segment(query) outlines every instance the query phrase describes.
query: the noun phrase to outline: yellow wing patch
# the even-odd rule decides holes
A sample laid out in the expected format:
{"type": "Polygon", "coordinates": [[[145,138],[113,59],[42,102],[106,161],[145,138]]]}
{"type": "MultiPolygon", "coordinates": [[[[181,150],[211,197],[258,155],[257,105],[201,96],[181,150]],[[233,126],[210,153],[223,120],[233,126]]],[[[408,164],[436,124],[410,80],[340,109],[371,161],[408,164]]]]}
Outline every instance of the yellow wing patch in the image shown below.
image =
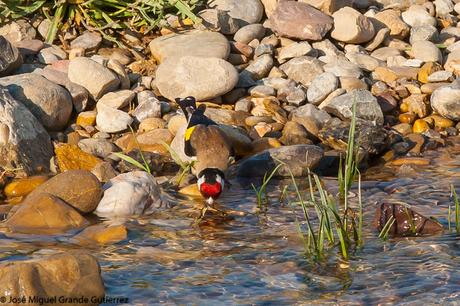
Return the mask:
{"type": "Polygon", "coordinates": [[[185,133],[185,139],[186,141],[190,140],[191,136],[193,132],[196,127],[197,126],[193,126],[188,128],[187,129],[185,133]]]}

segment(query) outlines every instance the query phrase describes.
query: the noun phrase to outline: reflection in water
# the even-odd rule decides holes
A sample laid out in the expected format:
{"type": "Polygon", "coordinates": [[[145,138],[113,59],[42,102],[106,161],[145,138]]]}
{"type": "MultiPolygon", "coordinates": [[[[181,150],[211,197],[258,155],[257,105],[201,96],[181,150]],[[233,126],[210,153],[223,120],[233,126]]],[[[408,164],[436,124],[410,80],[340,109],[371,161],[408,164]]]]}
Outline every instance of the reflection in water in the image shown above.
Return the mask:
{"type": "MultiPolygon", "coordinates": [[[[315,264],[304,258],[302,246],[297,233],[292,209],[288,205],[277,203],[280,191],[289,181],[273,182],[268,188],[272,202],[264,215],[258,215],[255,197],[247,182],[234,182],[231,191],[225,194],[219,203],[227,209],[246,212],[246,215],[226,218],[209,218],[198,226],[191,225],[198,213],[192,200],[181,199],[171,211],[128,221],[129,240],[115,245],[91,249],[99,258],[108,295],[127,296],[132,304],[149,305],[157,303],[214,305],[243,304],[324,304],[369,305],[393,303],[416,305],[421,300],[429,304],[456,304],[460,296],[460,248],[459,239],[450,233],[429,237],[395,239],[385,242],[380,241],[371,226],[376,204],[382,201],[401,201],[411,204],[417,212],[437,218],[445,227],[449,197],[449,183],[460,187],[460,157],[456,157],[460,146],[453,147],[427,154],[432,166],[403,166],[396,168],[374,167],[365,172],[362,185],[365,223],[365,247],[355,253],[351,261],[343,263],[336,254],[331,253],[327,262],[315,264]]],[[[0,254],[3,261],[44,255],[51,250],[79,248],[67,237],[0,237],[0,254]]],[[[337,193],[337,181],[325,177],[324,184],[331,193],[337,193]]]]}

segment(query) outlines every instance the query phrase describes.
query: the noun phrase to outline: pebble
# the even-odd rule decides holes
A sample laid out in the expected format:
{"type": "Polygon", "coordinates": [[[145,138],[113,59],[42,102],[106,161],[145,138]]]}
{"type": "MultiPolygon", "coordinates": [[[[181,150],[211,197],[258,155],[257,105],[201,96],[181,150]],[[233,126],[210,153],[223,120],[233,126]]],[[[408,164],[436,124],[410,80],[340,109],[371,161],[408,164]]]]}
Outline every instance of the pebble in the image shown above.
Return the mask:
{"type": "Polygon", "coordinates": [[[457,121],[460,120],[460,89],[455,86],[443,86],[439,88],[434,90],[431,96],[431,106],[437,113],[446,118],[457,121]]]}
{"type": "Polygon", "coordinates": [[[453,73],[449,71],[436,71],[429,75],[427,79],[429,83],[430,82],[444,82],[451,81],[453,78],[453,73]]]}
{"type": "Polygon", "coordinates": [[[0,62],[0,77],[7,75],[17,68],[21,65],[23,61],[18,49],[14,46],[4,37],[0,35],[0,58],[2,59],[0,62]]]}
{"type": "Polygon", "coordinates": [[[418,119],[414,122],[412,130],[415,133],[421,134],[422,133],[427,132],[430,128],[428,124],[425,120],[419,119],[418,119]]]}
{"type": "Polygon", "coordinates": [[[110,154],[116,150],[115,146],[109,141],[105,139],[99,138],[86,138],[88,139],[83,139],[78,142],[78,147],[83,151],[90,154],[101,158],[105,158],[109,156],[110,154]]]}
{"type": "Polygon", "coordinates": [[[156,72],[156,85],[162,95],[170,100],[180,97],[194,96],[199,101],[210,99],[223,95],[233,89],[238,82],[238,74],[235,68],[227,62],[218,58],[207,58],[192,56],[184,56],[177,59],[165,60],[158,68],[156,72]]]}
{"type": "Polygon", "coordinates": [[[437,22],[435,18],[430,15],[426,8],[421,5],[411,5],[408,10],[404,11],[401,15],[402,18],[405,23],[412,27],[424,25],[429,25],[436,26],[437,22]]]}
{"type": "Polygon", "coordinates": [[[40,63],[45,64],[51,64],[58,61],[67,59],[67,53],[57,46],[52,45],[54,46],[47,47],[40,50],[38,54],[38,59],[40,63]]]}
{"type": "Polygon", "coordinates": [[[77,124],[83,127],[88,126],[95,126],[96,124],[96,117],[97,113],[94,111],[86,111],[79,113],[76,120],[76,124],[77,124]]]}
{"type": "Polygon", "coordinates": [[[294,58],[283,64],[279,67],[290,79],[300,83],[305,86],[309,86],[314,78],[319,74],[320,74],[324,71],[321,62],[317,59],[312,57],[306,56],[302,56],[294,58]]]}
{"type": "Polygon", "coordinates": [[[131,115],[136,118],[138,122],[140,122],[148,118],[160,118],[162,113],[161,106],[160,102],[153,92],[149,91],[142,91],[137,94],[137,98],[138,104],[134,110],[131,115]]]}
{"type": "Polygon", "coordinates": [[[134,119],[130,115],[123,111],[112,108],[103,104],[97,104],[97,111],[96,122],[98,130],[108,133],[115,133],[123,131],[127,129],[132,123],[134,119]]]}
{"type": "Polygon", "coordinates": [[[331,17],[325,14],[313,7],[305,3],[292,1],[280,1],[269,19],[270,25],[272,30],[279,35],[284,37],[288,37],[301,40],[312,40],[316,41],[320,40],[329,32],[333,25],[333,21],[331,17]]]}
{"type": "Polygon", "coordinates": [[[333,73],[329,72],[325,72],[320,74],[313,79],[310,86],[308,88],[307,92],[307,96],[308,102],[313,103],[311,104],[318,105],[331,93],[338,88],[338,79],[333,73]]]}
{"type": "Polygon", "coordinates": [[[374,27],[372,22],[365,16],[356,10],[350,7],[343,7],[337,11],[332,15],[334,19],[334,28],[331,33],[331,37],[341,42],[357,44],[364,43],[370,41],[374,37],[375,33],[374,27]]]}
{"type": "Polygon", "coordinates": [[[255,39],[259,40],[262,39],[265,33],[265,29],[262,24],[256,24],[258,23],[254,24],[250,24],[245,26],[241,28],[235,33],[234,38],[235,41],[240,43],[247,44],[250,42],[255,39]]]}
{"type": "Polygon", "coordinates": [[[98,105],[103,104],[106,106],[116,109],[121,109],[129,105],[133,100],[136,95],[134,91],[130,90],[118,90],[120,91],[116,91],[107,93],[100,98],[97,103],[98,105]]]}
{"type": "Polygon", "coordinates": [[[305,41],[301,42],[296,42],[280,49],[278,52],[278,57],[277,57],[279,62],[282,63],[289,59],[298,57],[306,55],[313,55],[313,49],[309,43],[305,41]]]}
{"type": "Polygon", "coordinates": [[[410,28],[401,18],[399,12],[393,9],[388,9],[375,14],[374,18],[390,29],[390,36],[395,38],[402,39],[406,38],[409,34],[410,28]]]}
{"type": "Polygon", "coordinates": [[[264,7],[262,3],[258,0],[248,0],[244,1],[234,0],[213,0],[212,4],[213,8],[228,12],[231,17],[239,21],[240,24],[243,25],[257,23],[261,20],[264,12],[264,7]]]}
{"type": "Polygon", "coordinates": [[[202,30],[208,29],[209,30],[218,31],[225,35],[229,35],[233,34],[239,30],[240,26],[237,20],[233,18],[225,11],[217,9],[205,9],[201,11],[196,15],[201,19],[201,24],[194,24],[195,28],[202,30]]]}
{"type": "Polygon", "coordinates": [[[40,185],[47,181],[50,178],[46,176],[33,176],[29,177],[16,180],[6,185],[4,189],[4,193],[7,198],[20,197],[26,196],[30,193],[40,185]]]}
{"type": "Polygon", "coordinates": [[[429,41],[425,41],[419,40],[421,41],[415,41],[412,46],[412,51],[414,55],[415,58],[420,60],[424,62],[442,62],[442,56],[441,52],[437,46],[433,43],[429,41]]]}
{"type": "Polygon", "coordinates": [[[77,145],[71,144],[62,144],[62,143],[55,146],[55,159],[59,168],[61,171],[74,170],[87,170],[91,171],[97,164],[101,163],[101,160],[92,155],[85,152],[80,149],[77,145]]]}
{"type": "Polygon", "coordinates": [[[114,91],[120,86],[120,82],[115,73],[95,61],[88,58],[79,57],[69,61],[68,76],[70,81],[82,86],[87,89],[93,99],[97,100],[105,94],[109,92],[114,91]]]}
{"type": "Polygon", "coordinates": [[[87,31],[82,34],[72,41],[70,44],[71,49],[81,48],[82,49],[86,51],[92,51],[97,49],[100,45],[102,41],[102,38],[100,34],[95,32],[91,32],[87,31]]]}

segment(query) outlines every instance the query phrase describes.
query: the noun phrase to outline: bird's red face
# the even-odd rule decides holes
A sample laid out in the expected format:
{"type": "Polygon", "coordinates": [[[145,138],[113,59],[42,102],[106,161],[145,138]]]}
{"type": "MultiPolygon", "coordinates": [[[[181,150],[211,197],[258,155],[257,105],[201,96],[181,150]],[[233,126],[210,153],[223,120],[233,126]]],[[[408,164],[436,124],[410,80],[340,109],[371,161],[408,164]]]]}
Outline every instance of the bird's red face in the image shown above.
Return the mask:
{"type": "Polygon", "coordinates": [[[224,185],[224,181],[221,176],[217,174],[210,178],[209,177],[204,175],[198,179],[198,187],[200,191],[204,198],[208,199],[210,198],[215,199],[219,197],[222,192],[224,185]]]}

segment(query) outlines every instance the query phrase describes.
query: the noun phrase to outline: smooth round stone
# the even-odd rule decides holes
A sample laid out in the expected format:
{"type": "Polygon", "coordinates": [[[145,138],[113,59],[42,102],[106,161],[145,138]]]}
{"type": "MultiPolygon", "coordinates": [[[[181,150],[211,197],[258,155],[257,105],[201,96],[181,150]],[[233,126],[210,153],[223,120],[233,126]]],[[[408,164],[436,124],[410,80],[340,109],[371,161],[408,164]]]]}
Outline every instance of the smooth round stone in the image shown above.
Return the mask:
{"type": "Polygon", "coordinates": [[[409,7],[410,8],[401,14],[403,21],[412,27],[423,25],[429,25],[436,26],[437,22],[435,18],[430,15],[426,8],[421,5],[413,5],[409,7]]]}
{"type": "Polygon", "coordinates": [[[135,96],[135,92],[130,90],[118,90],[120,91],[110,92],[108,93],[103,96],[98,100],[98,104],[103,104],[110,107],[117,109],[119,109],[123,108],[129,104],[134,98],[135,96]]]}
{"type": "Polygon", "coordinates": [[[234,36],[234,40],[241,43],[247,44],[253,40],[256,39],[260,40],[264,35],[265,33],[265,29],[262,24],[251,24],[241,28],[236,32],[234,36]]]}
{"type": "Polygon", "coordinates": [[[194,96],[198,101],[202,101],[220,96],[232,90],[238,82],[238,74],[235,68],[230,63],[218,58],[207,58],[192,56],[185,56],[180,58],[167,60],[160,65],[156,72],[156,84],[161,94],[170,100],[180,97],[194,96]]]}
{"type": "Polygon", "coordinates": [[[156,38],[150,42],[149,46],[152,54],[157,61],[162,62],[169,58],[179,58],[184,56],[205,57],[205,58],[212,57],[226,59],[230,52],[230,46],[228,41],[225,36],[217,32],[197,31],[189,31],[179,34],[174,33],[156,38]]]}
{"type": "Polygon", "coordinates": [[[210,3],[212,6],[212,8],[222,10],[227,12],[230,16],[238,21],[243,25],[248,24],[258,23],[262,18],[264,12],[264,8],[262,4],[259,0],[247,0],[243,1],[239,0],[214,0],[210,3]]]}
{"type": "Polygon", "coordinates": [[[421,25],[419,26],[413,27],[411,28],[410,37],[410,43],[413,44],[414,42],[422,40],[423,41],[430,41],[434,39],[438,34],[438,32],[435,26],[431,25],[421,25]]]}
{"type": "Polygon", "coordinates": [[[115,133],[120,132],[127,129],[132,123],[134,119],[130,115],[123,111],[112,108],[103,104],[97,105],[97,114],[96,119],[97,127],[100,131],[108,133],[115,133]]]}
{"type": "Polygon", "coordinates": [[[446,118],[457,121],[460,120],[460,89],[456,87],[450,86],[443,86],[433,91],[431,98],[431,105],[434,110],[441,115],[446,118]]]}
{"type": "Polygon", "coordinates": [[[413,43],[412,47],[412,51],[414,55],[415,58],[425,62],[442,62],[442,54],[438,47],[433,43],[429,41],[417,41],[413,43]]]}
{"type": "Polygon", "coordinates": [[[4,192],[5,196],[9,198],[16,197],[22,197],[27,195],[40,185],[47,181],[50,178],[46,176],[33,176],[13,181],[4,187],[4,192]]]}

